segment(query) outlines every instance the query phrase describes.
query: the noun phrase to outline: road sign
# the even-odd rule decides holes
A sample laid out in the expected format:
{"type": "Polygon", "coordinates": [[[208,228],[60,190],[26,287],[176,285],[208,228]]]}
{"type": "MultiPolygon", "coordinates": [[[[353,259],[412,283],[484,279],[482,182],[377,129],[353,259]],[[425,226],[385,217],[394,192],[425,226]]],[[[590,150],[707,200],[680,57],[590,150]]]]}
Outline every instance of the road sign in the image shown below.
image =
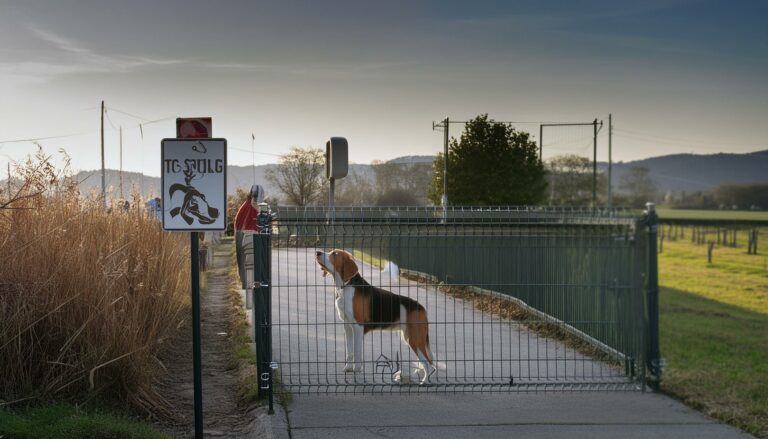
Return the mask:
{"type": "Polygon", "coordinates": [[[226,229],[226,193],[227,145],[225,139],[174,139],[162,139],[161,147],[162,163],[162,181],[163,229],[171,231],[206,231],[226,229]]]}
{"type": "Polygon", "coordinates": [[[178,138],[212,138],[212,118],[208,117],[198,117],[196,118],[176,118],[176,130],[178,138]]]}

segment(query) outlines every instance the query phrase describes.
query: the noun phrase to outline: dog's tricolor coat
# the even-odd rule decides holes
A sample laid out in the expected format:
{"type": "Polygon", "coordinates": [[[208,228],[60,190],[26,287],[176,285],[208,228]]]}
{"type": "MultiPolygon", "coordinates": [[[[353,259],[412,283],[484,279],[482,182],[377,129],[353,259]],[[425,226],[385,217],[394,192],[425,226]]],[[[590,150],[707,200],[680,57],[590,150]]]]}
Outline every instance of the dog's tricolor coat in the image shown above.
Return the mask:
{"type": "Polygon", "coordinates": [[[364,334],[374,330],[391,330],[400,331],[402,339],[416,353],[424,375],[420,383],[425,384],[434,371],[433,356],[429,347],[428,324],[426,310],[416,301],[408,297],[398,295],[371,285],[360,275],[359,270],[351,254],[345,251],[336,249],[328,253],[316,251],[316,260],[323,271],[323,275],[329,273],[333,275],[336,287],[336,296],[335,303],[338,316],[344,323],[346,347],[346,360],[345,371],[363,371],[362,347],[364,334]]]}

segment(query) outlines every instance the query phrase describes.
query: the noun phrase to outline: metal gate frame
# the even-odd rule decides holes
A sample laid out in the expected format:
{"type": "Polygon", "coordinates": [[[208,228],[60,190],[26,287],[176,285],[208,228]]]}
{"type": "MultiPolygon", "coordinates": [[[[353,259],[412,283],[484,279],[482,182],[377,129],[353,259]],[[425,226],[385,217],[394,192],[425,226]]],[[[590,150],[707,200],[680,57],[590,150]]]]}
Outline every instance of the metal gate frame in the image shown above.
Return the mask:
{"type": "MultiPolygon", "coordinates": [[[[661,378],[662,363],[659,352],[658,321],[658,295],[657,218],[653,204],[649,203],[644,217],[631,219],[636,223],[637,238],[634,243],[640,262],[637,274],[643,285],[642,324],[636,335],[645,348],[636,355],[627,355],[576,328],[522,301],[498,292],[474,288],[483,294],[500,297],[513,301],[542,320],[553,322],[596,348],[623,360],[626,375],[636,384],[632,387],[644,391],[648,383],[652,389],[657,389],[661,378]]],[[[315,225],[325,222],[326,210],[315,208],[291,209],[282,208],[280,212],[281,219],[273,222],[273,227],[253,236],[254,260],[261,263],[254,263],[254,284],[252,290],[254,305],[254,325],[260,387],[266,392],[272,405],[273,372],[280,366],[272,359],[273,342],[272,301],[272,258],[273,246],[278,249],[280,240],[290,240],[290,225],[292,221],[315,225]]],[[[381,223],[382,217],[389,226],[408,224],[450,224],[457,225],[469,220],[476,221],[480,216],[485,221],[497,224],[511,221],[521,221],[535,214],[543,224],[556,224],[565,217],[571,219],[578,218],[600,224],[627,221],[628,213],[615,211],[539,209],[523,208],[481,208],[454,209],[448,220],[441,219],[442,209],[389,208],[385,209],[342,209],[336,212],[338,220],[333,233],[343,233],[346,219],[369,226],[381,223]]],[[[400,386],[394,390],[378,384],[366,388],[366,383],[342,383],[336,386],[306,383],[292,383],[284,379],[283,383],[289,390],[323,392],[348,392],[379,391],[417,393],[424,391],[458,391],[455,387],[428,386],[424,387],[400,386]]],[[[619,390],[625,387],[586,385],[543,387],[543,390],[619,390]]],[[[542,388],[526,386],[517,388],[511,383],[509,389],[490,389],[493,391],[538,390],[542,388]]],[[[486,390],[482,384],[469,387],[469,391],[486,390]]]]}

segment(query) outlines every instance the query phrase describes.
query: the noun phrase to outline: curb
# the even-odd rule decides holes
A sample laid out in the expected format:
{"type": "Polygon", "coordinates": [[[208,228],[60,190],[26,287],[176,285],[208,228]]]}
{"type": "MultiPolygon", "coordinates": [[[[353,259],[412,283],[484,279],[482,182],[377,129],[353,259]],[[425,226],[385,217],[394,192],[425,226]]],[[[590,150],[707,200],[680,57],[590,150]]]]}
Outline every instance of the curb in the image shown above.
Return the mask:
{"type": "Polygon", "coordinates": [[[250,432],[249,439],[290,439],[289,427],[285,407],[277,401],[275,401],[274,408],[274,414],[271,415],[267,414],[268,408],[266,405],[255,408],[250,414],[253,418],[250,424],[250,432]]]}

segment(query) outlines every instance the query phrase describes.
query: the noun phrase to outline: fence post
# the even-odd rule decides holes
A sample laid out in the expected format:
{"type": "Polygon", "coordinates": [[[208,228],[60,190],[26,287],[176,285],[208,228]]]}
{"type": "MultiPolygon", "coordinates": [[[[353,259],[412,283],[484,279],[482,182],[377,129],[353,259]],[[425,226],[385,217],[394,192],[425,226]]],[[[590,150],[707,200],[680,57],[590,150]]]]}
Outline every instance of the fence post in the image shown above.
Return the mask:
{"type": "Polygon", "coordinates": [[[253,234],[251,238],[253,243],[253,283],[250,287],[252,296],[253,309],[252,307],[253,319],[254,342],[256,350],[257,372],[257,383],[259,387],[259,396],[263,398],[262,391],[261,378],[264,371],[262,362],[264,357],[262,335],[262,313],[264,306],[261,302],[262,295],[261,292],[263,273],[261,265],[261,254],[260,250],[261,242],[259,234],[253,234]]]}
{"type": "MultiPolygon", "coordinates": [[[[273,380],[272,373],[276,365],[272,362],[271,353],[271,231],[270,224],[262,225],[262,232],[253,234],[254,262],[253,308],[255,337],[257,360],[257,378],[260,391],[266,389],[269,402],[268,414],[273,414],[273,380]]],[[[260,397],[266,396],[260,393],[260,397]]]]}
{"type": "Polygon", "coordinates": [[[708,263],[710,264],[712,263],[712,259],[714,243],[713,241],[709,241],[708,244],[708,252],[707,250],[708,263]]]}
{"type": "Polygon", "coordinates": [[[648,342],[646,356],[647,364],[650,374],[649,379],[649,383],[652,389],[658,390],[662,372],[661,367],[661,360],[659,346],[659,310],[658,297],[659,293],[658,278],[658,257],[657,250],[658,218],[655,209],[654,203],[646,203],[646,210],[647,217],[646,222],[648,229],[648,253],[647,270],[648,274],[646,287],[647,299],[648,325],[648,342]]]}

